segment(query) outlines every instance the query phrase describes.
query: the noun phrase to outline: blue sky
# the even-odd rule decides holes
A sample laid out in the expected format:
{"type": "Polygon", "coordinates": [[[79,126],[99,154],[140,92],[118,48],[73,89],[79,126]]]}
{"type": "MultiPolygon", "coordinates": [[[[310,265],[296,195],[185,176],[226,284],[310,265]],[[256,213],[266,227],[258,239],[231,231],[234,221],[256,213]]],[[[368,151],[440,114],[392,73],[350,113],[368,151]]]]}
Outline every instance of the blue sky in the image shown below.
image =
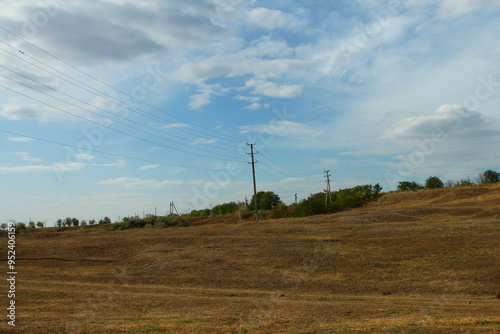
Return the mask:
{"type": "Polygon", "coordinates": [[[79,1],[48,0],[40,2],[0,0],[0,178],[2,186],[0,220],[45,221],[51,226],[59,218],[99,219],[108,215],[113,221],[125,216],[146,213],[166,214],[172,200],[180,212],[252,197],[253,190],[247,143],[255,143],[258,190],[276,191],[285,203],[291,203],[296,192],[300,200],[325,188],[324,170],[332,170],[332,189],[379,182],[384,190],[393,190],[402,179],[422,182],[431,175],[444,180],[475,176],[486,169],[499,170],[500,34],[500,2],[487,0],[309,1],[182,0],[158,1],[79,1]]]}

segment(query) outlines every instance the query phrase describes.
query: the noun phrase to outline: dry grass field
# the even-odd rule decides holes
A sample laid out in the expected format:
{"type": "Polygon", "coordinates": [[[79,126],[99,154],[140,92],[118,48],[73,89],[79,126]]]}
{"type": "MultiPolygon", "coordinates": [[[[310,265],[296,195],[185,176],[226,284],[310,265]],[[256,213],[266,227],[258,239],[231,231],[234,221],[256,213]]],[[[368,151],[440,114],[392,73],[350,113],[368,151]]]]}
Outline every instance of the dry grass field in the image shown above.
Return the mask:
{"type": "MultiPolygon", "coordinates": [[[[493,185],[387,194],[362,208],[330,215],[291,219],[240,222],[229,216],[200,220],[188,227],[167,229],[143,229],[119,231],[101,231],[102,226],[70,228],[48,228],[17,236],[17,318],[15,330],[8,326],[5,315],[1,316],[0,332],[26,333],[427,333],[500,333],[500,185],[493,185]]],[[[1,309],[7,315],[6,279],[1,279],[1,309]]],[[[6,239],[4,235],[1,244],[3,275],[7,278],[6,239]]]]}

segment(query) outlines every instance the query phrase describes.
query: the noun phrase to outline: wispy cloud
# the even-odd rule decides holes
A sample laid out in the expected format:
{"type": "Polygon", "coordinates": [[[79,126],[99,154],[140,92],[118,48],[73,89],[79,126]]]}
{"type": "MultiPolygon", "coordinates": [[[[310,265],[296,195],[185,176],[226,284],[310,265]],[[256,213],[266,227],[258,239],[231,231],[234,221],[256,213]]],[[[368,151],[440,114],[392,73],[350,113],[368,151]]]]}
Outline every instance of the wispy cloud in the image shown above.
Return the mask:
{"type": "Polygon", "coordinates": [[[159,166],[158,164],[155,164],[151,165],[147,165],[139,167],[138,170],[148,170],[158,168],[159,166]]]}
{"type": "Polygon", "coordinates": [[[41,159],[33,157],[27,152],[14,152],[14,154],[18,155],[21,159],[21,160],[25,161],[34,162],[40,162],[41,160],[41,159]]]}
{"type": "Polygon", "coordinates": [[[124,177],[119,177],[119,178],[103,180],[98,183],[104,185],[118,185],[130,189],[146,190],[149,189],[160,189],[179,186],[183,184],[183,181],[177,180],[169,180],[147,179],[143,179],[124,177]]]}
{"type": "Polygon", "coordinates": [[[16,142],[28,142],[33,140],[33,139],[26,137],[11,137],[6,139],[9,141],[16,142]]]}

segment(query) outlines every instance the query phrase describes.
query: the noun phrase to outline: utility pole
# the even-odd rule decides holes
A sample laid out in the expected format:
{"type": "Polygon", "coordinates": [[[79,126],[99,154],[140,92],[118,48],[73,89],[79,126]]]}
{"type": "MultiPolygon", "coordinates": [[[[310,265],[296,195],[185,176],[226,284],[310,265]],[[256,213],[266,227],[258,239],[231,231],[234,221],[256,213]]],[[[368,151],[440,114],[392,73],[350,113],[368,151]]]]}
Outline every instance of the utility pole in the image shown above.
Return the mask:
{"type": "Polygon", "coordinates": [[[173,201],[171,202],[170,203],[170,215],[175,215],[173,214],[179,215],[177,210],[173,201]]]}
{"type": "Polygon", "coordinates": [[[255,220],[257,223],[259,219],[258,214],[257,197],[255,169],[255,163],[258,162],[254,160],[254,155],[260,153],[258,152],[254,153],[253,146],[257,143],[251,144],[246,143],[249,145],[251,150],[251,153],[246,153],[251,155],[252,172],[253,176],[254,197],[255,216],[255,220]]]}
{"type": "Polygon", "coordinates": [[[330,185],[330,170],[325,170],[327,171],[323,171],[327,174],[325,175],[326,179],[326,190],[325,203],[325,207],[327,206],[328,200],[329,199],[331,203],[330,185]]]}

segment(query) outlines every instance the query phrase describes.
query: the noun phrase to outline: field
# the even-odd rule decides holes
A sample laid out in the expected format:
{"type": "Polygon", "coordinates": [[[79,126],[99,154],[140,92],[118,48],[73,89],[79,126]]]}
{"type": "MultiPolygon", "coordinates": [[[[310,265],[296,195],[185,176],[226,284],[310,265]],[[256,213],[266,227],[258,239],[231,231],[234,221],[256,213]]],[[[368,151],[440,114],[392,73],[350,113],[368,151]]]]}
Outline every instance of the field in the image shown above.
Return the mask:
{"type": "MultiPolygon", "coordinates": [[[[2,298],[0,332],[31,333],[500,333],[500,185],[492,185],[401,193],[389,193],[361,208],[330,215],[291,219],[238,222],[237,217],[227,216],[195,221],[188,227],[165,229],[143,229],[119,231],[103,231],[101,226],[39,229],[34,232],[17,236],[16,328],[7,325],[6,279],[1,279],[2,298]]],[[[7,278],[5,235],[1,240],[3,276],[7,278]]]]}

